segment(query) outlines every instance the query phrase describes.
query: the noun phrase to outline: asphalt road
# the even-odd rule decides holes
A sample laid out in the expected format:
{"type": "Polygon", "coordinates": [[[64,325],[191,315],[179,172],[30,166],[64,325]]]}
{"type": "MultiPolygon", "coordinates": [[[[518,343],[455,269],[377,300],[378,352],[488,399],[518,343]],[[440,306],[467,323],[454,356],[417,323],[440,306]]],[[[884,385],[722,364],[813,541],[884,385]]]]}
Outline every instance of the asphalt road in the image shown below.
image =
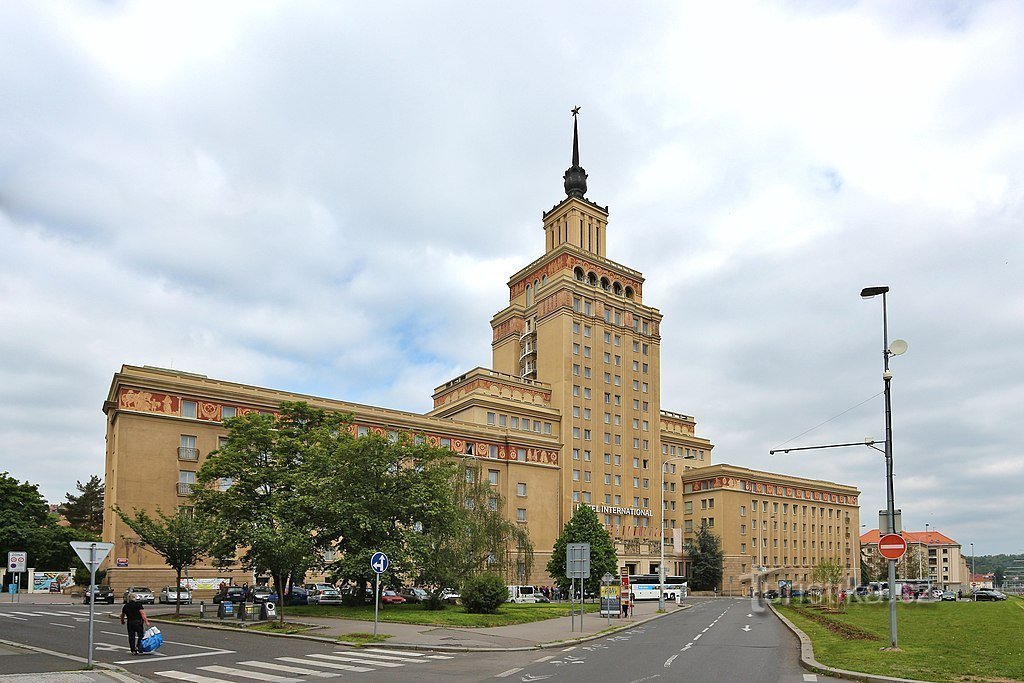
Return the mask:
{"type": "MultiPolygon", "coordinates": [[[[124,631],[116,619],[122,605],[97,605],[95,660],[115,664],[154,681],[190,681],[194,683],[237,683],[254,680],[281,683],[330,679],[398,682],[415,681],[532,681],[636,683],[655,680],[720,683],[736,681],[797,682],[834,680],[808,674],[798,667],[796,640],[772,614],[755,609],[748,600],[690,600],[693,607],[616,634],[572,647],[521,652],[487,652],[465,653],[419,652],[382,647],[355,649],[328,643],[174,625],[159,625],[166,642],[159,652],[144,656],[130,656],[124,631]]],[[[85,657],[88,639],[88,606],[11,604],[2,603],[0,607],[0,639],[85,657]]],[[[14,673],[4,663],[17,660],[0,656],[0,673],[14,673]]]]}

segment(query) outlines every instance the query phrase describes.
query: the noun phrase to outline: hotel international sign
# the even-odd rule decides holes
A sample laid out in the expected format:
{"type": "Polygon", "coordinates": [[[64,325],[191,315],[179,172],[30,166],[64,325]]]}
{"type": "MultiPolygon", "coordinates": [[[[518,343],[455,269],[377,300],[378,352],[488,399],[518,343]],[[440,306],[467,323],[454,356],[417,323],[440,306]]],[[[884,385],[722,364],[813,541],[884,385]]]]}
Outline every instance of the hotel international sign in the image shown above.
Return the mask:
{"type": "Polygon", "coordinates": [[[596,512],[603,514],[610,514],[640,517],[653,517],[653,512],[651,509],[634,507],[626,507],[603,505],[605,504],[597,505],[586,503],[581,503],[576,506],[576,509],[583,506],[588,506],[596,512]]]}

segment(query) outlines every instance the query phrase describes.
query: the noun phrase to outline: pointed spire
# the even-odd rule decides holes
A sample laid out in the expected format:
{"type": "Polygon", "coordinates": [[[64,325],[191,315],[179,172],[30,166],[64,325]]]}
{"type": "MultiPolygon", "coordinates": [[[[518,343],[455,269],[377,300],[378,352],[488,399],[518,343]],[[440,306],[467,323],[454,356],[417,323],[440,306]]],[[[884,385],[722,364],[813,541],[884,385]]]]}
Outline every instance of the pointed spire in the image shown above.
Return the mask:
{"type": "Polygon", "coordinates": [[[572,165],[565,173],[563,177],[564,181],[564,188],[567,195],[573,197],[583,198],[587,190],[587,175],[585,171],[579,164],[578,125],[578,115],[581,107],[577,106],[570,110],[574,120],[573,139],[572,165]]]}

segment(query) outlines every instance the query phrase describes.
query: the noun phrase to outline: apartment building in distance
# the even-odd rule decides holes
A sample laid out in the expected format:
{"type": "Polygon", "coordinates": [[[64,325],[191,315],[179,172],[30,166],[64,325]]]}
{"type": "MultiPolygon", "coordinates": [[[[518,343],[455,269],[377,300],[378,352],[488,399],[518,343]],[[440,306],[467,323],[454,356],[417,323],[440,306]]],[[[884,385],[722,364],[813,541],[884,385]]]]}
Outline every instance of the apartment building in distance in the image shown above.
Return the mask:
{"type": "MultiPolygon", "coordinates": [[[[316,406],[353,414],[353,434],[403,432],[423,438],[461,458],[471,458],[505,500],[505,516],[528,527],[536,549],[534,566],[525,569],[532,583],[551,583],[544,570],[556,537],[579,505],[591,505],[615,541],[621,570],[632,574],[659,571],[662,536],[666,543],[666,573],[685,574],[690,562],[683,548],[698,515],[685,512],[688,503],[714,499],[716,515],[705,515],[728,549],[726,590],[741,591],[742,576],[755,561],[753,528],[742,532],[741,508],[755,499],[784,526],[755,538],[777,540],[780,576],[808,575],[804,561],[835,551],[837,558],[857,557],[857,537],[839,536],[857,527],[857,490],[846,486],[712,464],[713,443],[698,433],[693,415],[664,409],[661,400],[661,312],[645,302],[643,273],[607,258],[608,209],[586,198],[586,173],[579,163],[578,130],[574,119],[572,165],[563,175],[564,198],[542,215],[544,254],[508,279],[509,302],[492,317],[492,367],[472,369],[435,387],[431,411],[420,414],[226,381],[184,371],[125,365],[115,374],[103,407],[107,419],[106,470],[107,501],[125,510],[186,507],[197,470],[227,434],[221,420],[253,411],[273,412],[284,401],[306,401],[316,406]],[[827,537],[791,533],[791,523],[830,527],[827,537]],[[803,552],[781,552],[806,539],[815,544],[803,552]],[[814,509],[805,521],[796,506],[814,509]]],[[[107,564],[112,584],[165,584],[170,575],[158,557],[141,547],[131,531],[108,509],[102,538],[115,545],[107,564]]],[[[192,576],[253,580],[249,574],[200,566],[191,568],[192,576]]]]}
{"type": "MultiPolygon", "coordinates": [[[[930,580],[934,586],[947,590],[967,592],[971,590],[971,577],[968,567],[968,558],[962,552],[961,544],[939,532],[931,530],[926,532],[902,531],[901,534],[907,542],[908,552],[897,566],[897,579],[906,576],[920,577],[930,580]],[[904,565],[907,563],[922,562],[924,567],[910,567],[908,572],[904,565]]],[[[877,548],[880,534],[878,529],[872,529],[860,535],[860,541],[865,553],[878,554],[877,548]]]]}

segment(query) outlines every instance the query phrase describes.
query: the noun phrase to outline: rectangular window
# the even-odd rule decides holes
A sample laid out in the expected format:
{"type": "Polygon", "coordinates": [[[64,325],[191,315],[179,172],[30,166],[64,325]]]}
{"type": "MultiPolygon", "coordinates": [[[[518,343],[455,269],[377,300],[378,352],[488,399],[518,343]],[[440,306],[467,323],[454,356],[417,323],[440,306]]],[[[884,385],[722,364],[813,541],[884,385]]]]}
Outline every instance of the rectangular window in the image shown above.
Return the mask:
{"type": "Polygon", "coordinates": [[[591,337],[592,330],[591,326],[585,324],[583,332],[583,336],[587,338],[591,337]]]}
{"type": "Polygon", "coordinates": [[[579,460],[580,458],[580,450],[578,449],[573,449],[572,456],[574,461],[575,460],[579,460]]]}
{"type": "Polygon", "coordinates": [[[222,406],[222,419],[227,419],[235,417],[237,413],[235,407],[231,406],[222,406]]]}
{"type": "Polygon", "coordinates": [[[517,485],[517,497],[526,497],[527,493],[527,484],[520,481],[517,485]]]}
{"type": "Polygon", "coordinates": [[[498,502],[496,498],[488,498],[488,509],[492,511],[497,511],[498,507],[498,502]]]}
{"type": "Polygon", "coordinates": [[[526,508],[517,508],[517,522],[526,522],[526,508]]]}
{"type": "Polygon", "coordinates": [[[590,346],[584,346],[583,350],[585,354],[583,354],[585,358],[590,358],[592,350],[590,346]]]}
{"type": "Polygon", "coordinates": [[[490,485],[494,486],[498,485],[499,481],[499,471],[495,470],[488,470],[488,481],[490,485]]]}
{"type": "Polygon", "coordinates": [[[189,495],[195,483],[195,472],[189,471],[179,471],[178,495],[189,495]]]}
{"type": "Polygon", "coordinates": [[[188,435],[182,434],[180,437],[180,444],[177,451],[178,455],[178,459],[183,460],[194,461],[198,460],[198,451],[196,447],[197,437],[193,435],[188,435]]]}
{"type": "Polygon", "coordinates": [[[584,482],[591,482],[592,478],[592,472],[590,471],[584,471],[584,482]]]}
{"type": "Polygon", "coordinates": [[[196,401],[188,400],[183,400],[181,403],[181,413],[182,417],[191,418],[195,418],[197,414],[197,405],[196,401]]]}
{"type": "Polygon", "coordinates": [[[581,388],[579,385],[573,385],[573,387],[572,392],[573,396],[580,396],[580,392],[581,388]]]}
{"type": "Polygon", "coordinates": [[[572,369],[572,373],[575,377],[580,375],[580,365],[578,364],[573,364],[572,369]]]}
{"type": "Polygon", "coordinates": [[[519,427],[519,418],[514,416],[512,417],[511,418],[511,428],[514,429],[518,429],[519,427]]]}
{"type": "Polygon", "coordinates": [[[611,454],[606,452],[605,454],[604,452],[604,463],[610,465],[611,463],[611,454]]]}
{"type": "Polygon", "coordinates": [[[496,421],[496,414],[493,412],[487,412],[486,416],[486,420],[488,425],[494,425],[496,421]]]}
{"type": "Polygon", "coordinates": [[[498,420],[499,426],[504,427],[507,425],[507,416],[505,415],[500,415],[498,420]]]}
{"type": "Polygon", "coordinates": [[[573,343],[572,347],[572,351],[573,355],[580,355],[580,344],[577,343],[573,343]]]}
{"type": "Polygon", "coordinates": [[[614,484],[617,486],[621,486],[621,475],[616,474],[615,476],[614,474],[614,484]]]}

